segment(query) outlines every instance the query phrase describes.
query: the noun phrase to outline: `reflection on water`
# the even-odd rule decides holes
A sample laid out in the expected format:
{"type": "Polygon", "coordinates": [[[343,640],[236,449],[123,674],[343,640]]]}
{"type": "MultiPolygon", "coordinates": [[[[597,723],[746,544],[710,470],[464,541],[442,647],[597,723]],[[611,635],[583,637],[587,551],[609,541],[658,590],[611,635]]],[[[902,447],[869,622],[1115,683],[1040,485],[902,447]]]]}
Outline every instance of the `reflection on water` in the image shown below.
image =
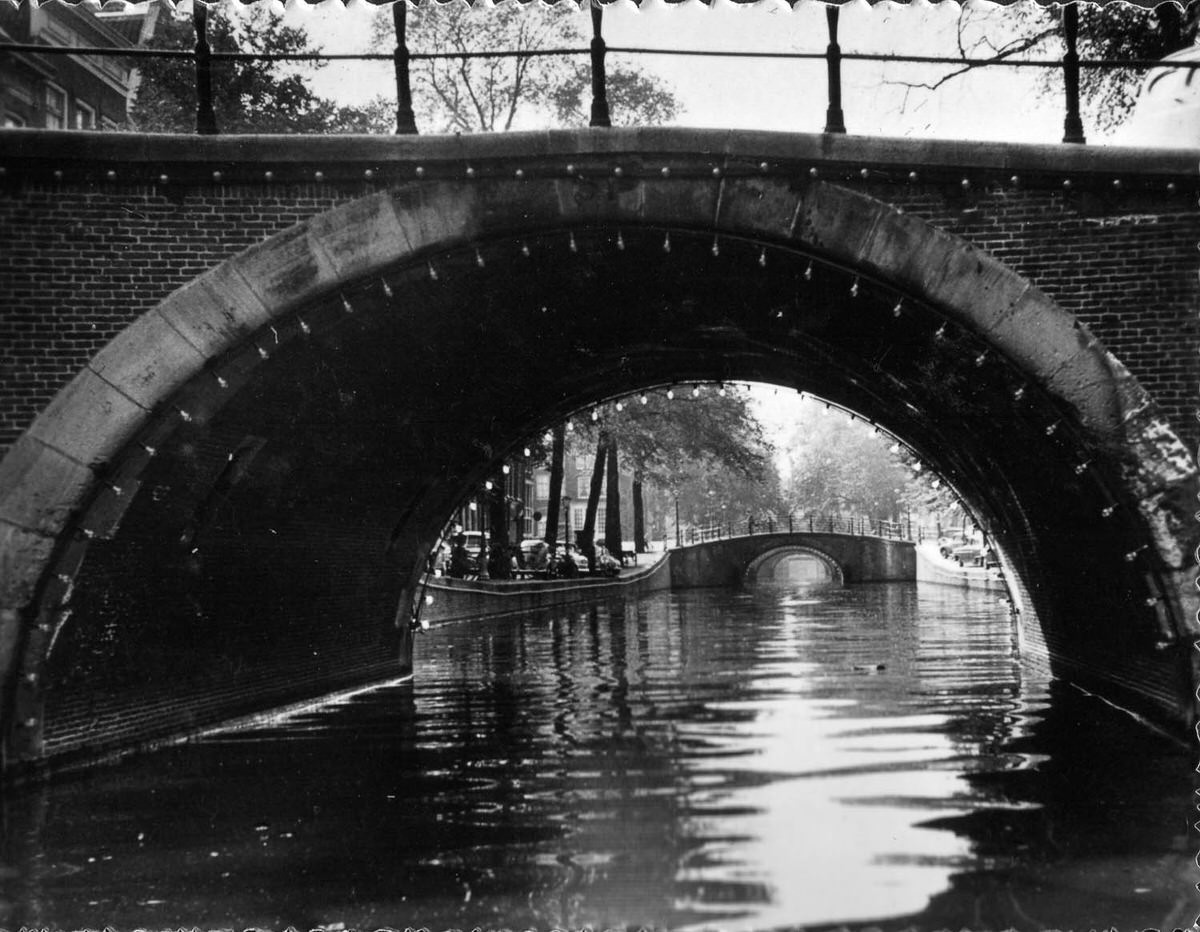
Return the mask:
{"type": "Polygon", "coordinates": [[[5,800],[0,872],[0,925],[310,927],[341,921],[350,927],[614,927],[628,924],[731,929],[870,922],[886,928],[1188,927],[1198,911],[1190,860],[1191,757],[1094,699],[1032,678],[1017,662],[1007,615],[992,597],[902,584],[831,590],[761,587],[749,592],[686,592],[547,615],[438,628],[419,642],[417,682],[388,686],[250,731],[224,734],[5,800]]]}

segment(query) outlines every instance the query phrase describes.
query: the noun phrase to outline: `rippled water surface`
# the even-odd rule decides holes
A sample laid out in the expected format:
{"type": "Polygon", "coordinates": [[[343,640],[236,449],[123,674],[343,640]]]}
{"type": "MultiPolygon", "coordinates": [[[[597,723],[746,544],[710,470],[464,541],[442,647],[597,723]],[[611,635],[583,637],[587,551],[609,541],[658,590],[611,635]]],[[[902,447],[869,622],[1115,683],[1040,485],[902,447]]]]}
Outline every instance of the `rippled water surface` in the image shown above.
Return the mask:
{"type": "Polygon", "coordinates": [[[758,928],[869,923],[889,928],[1187,928],[1200,910],[1191,855],[1191,755],[1099,701],[1036,677],[1019,664],[1007,615],[994,596],[896,584],[820,592],[779,589],[675,593],[547,615],[445,626],[419,639],[415,683],[380,687],[255,729],[219,735],[5,799],[0,884],[0,926],[233,927],[560,927],[758,928]]]}

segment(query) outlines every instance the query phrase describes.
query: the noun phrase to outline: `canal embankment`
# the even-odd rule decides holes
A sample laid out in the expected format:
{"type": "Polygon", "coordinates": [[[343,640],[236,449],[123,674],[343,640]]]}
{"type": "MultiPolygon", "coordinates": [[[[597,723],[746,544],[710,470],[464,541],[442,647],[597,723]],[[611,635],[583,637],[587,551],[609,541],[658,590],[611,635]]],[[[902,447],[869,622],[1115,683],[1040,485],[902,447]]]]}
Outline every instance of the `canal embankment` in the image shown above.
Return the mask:
{"type": "Polygon", "coordinates": [[[972,566],[963,566],[941,556],[935,542],[927,541],[916,546],[916,576],[918,583],[942,585],[1004,594],[1008,592],[1008,587],[1001,571],[997,568],[988,568],[972,566]]]}

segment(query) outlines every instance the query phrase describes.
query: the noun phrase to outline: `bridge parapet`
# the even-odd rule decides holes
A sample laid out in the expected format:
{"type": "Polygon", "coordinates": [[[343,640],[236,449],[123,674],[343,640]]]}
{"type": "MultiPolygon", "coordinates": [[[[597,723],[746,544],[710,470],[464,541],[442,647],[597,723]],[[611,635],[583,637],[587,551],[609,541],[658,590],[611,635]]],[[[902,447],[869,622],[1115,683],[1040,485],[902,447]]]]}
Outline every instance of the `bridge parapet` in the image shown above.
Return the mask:
{"type": "Polygon", "coordinates": [[[854,534],[797,532],[732,537],[676,548],[670,552],[671,583],[674,589],[741,585],[753,563],[768,554],[790,550],[800,553],[814,553],[835,564],[845,584],[871,582],[916,581],[916,546],[910,541],[854,534]]]}

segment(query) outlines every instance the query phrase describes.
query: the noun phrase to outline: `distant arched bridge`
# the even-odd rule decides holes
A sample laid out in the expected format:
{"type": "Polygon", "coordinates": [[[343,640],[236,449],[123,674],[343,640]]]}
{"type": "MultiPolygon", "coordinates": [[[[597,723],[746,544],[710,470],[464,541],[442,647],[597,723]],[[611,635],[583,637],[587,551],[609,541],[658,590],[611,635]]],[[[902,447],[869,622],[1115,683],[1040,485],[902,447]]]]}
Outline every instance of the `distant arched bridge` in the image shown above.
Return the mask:
{"type": "Polygon", "coordinates": [[[427,555],[452,508],[526,438],[585,407],[623,393],[680,381],[758,380],[823,396],[892,431],[962,495],[995,541],[1023,611],[1023,644],[1057,672],[1183,728],[1195,718],[1196,656],[1194,399],[1198,153],[671,129],[616,129],[466,137],[210,138],[0,130],[0,442],[10,446],[0,468],[0,731],[6,766],[32,764],[185,732],[236,713],[412,668],[408,610],[427,555]]]}
{"type": "Polygon", "coordinates": [[[729,537],[677,548],[670,552],[671,583],[673,588],[736,586],[773,573],[776,563],[793,556],[809,557],[823,564],[833,581],[840,584],[875,582],[912,581],[916,579],[915,545],[910,541],[856,534],[813,532],[783,532],[729,537]]]}

